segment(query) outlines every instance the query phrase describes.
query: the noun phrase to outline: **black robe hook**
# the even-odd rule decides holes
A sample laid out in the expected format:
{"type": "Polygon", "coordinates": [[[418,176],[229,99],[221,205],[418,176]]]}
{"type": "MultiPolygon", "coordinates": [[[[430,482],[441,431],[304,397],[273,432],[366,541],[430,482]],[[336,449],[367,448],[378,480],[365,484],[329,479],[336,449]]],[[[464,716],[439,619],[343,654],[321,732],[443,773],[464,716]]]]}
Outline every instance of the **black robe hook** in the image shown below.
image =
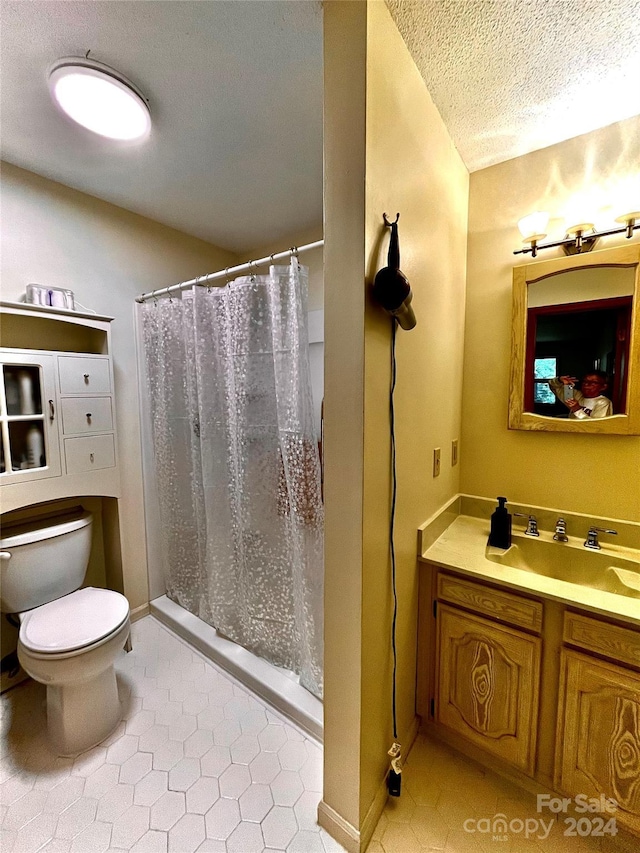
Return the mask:
{"type": "Polygon", "coordinates": [[[387,266],[378,272],[374,281],[374,292],[379,302],[397,321],[401,328],[409,330],[415,327],[416,323],[415,315],[411,306],[412,295],[409,283],[400,269],[400,258],[398,228],[399,213],[397,213],[395,221],[391,222],[387,217],[386,213],[382,213],[385,226],[391,228],[391,233],[387,266]]]}

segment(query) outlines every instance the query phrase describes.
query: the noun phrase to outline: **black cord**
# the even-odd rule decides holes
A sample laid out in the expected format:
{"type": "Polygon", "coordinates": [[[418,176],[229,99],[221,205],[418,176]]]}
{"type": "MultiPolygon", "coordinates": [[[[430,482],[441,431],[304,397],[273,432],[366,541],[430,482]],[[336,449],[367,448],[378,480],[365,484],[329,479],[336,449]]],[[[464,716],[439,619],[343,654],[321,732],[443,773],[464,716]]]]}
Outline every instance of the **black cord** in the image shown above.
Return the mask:
{"type": "Polygon", "coordinates": [[[392,703],[393,725],[394,740],[397,740],[396,695],[396,677],[397,661],[396,638],[396,624],[398,604],[396,586],[396,565],[394,541],[394,529],[397,486],[395,433],[394,416],[394,393],[396,382],[396,361],[395,352],[396,332],[397,322],[392,316],[391,359],[390,417],[391,456],[392,460],[392,495],[390,521],[390,545],[392,572],[392,584],[394,603],[392,626],[393,674],[392,703]]]}

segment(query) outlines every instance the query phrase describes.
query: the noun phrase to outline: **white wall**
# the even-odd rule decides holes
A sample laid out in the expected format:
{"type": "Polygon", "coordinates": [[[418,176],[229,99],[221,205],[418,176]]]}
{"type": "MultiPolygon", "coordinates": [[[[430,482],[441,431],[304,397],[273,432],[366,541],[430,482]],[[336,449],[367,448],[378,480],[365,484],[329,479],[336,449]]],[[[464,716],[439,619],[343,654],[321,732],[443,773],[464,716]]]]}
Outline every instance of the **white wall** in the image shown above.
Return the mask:
{"type": "Polygon", "coordinates": [[[236,256],[212,245],[6,163],[2,167],[2,221],[0,269],[3,299],[16,301],[22,297],[27,283],[33,282],[72,289],[78,301],[101,314],[113,316],[112,339],[115,375],[116,419],[119,438],[119,459],[122,477],[122,498],[119,503],[123,564],[124,590],[133,609],[148,602],[147,566],[143,508],[138,393],[133,315],[133,299],[141,292],[165,286],[236,263],[236,256]]]}

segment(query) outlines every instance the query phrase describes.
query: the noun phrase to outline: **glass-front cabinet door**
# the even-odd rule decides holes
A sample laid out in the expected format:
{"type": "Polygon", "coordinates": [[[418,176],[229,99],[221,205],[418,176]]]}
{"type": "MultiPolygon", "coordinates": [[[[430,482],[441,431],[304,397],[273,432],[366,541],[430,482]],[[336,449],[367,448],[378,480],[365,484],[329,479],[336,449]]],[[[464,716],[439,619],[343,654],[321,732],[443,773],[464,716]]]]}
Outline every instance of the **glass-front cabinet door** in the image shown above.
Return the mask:
{"type": "Polygon", "coordinates": [[[0,411],[1,445],[0,477],[3,482],[22,482],[26,480],[60,476],[61,466],[55,390],[55,356],[16,350],[0,350],[0,361],[2,373],[0,385],[0,411]]]}

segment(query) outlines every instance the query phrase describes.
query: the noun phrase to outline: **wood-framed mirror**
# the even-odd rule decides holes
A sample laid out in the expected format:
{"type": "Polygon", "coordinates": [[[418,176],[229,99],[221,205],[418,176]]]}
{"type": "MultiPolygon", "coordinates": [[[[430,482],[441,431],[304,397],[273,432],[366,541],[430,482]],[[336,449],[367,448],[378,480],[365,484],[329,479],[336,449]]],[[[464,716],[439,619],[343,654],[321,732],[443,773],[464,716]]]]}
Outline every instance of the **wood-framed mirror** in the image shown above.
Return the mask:
{"type": "Polygon", "coordinates": [[[526,264],[513,269],[513,300],[509,414],[509,429],[598,434],[640,435],[640,242],[630,245],[526,264]]]}

